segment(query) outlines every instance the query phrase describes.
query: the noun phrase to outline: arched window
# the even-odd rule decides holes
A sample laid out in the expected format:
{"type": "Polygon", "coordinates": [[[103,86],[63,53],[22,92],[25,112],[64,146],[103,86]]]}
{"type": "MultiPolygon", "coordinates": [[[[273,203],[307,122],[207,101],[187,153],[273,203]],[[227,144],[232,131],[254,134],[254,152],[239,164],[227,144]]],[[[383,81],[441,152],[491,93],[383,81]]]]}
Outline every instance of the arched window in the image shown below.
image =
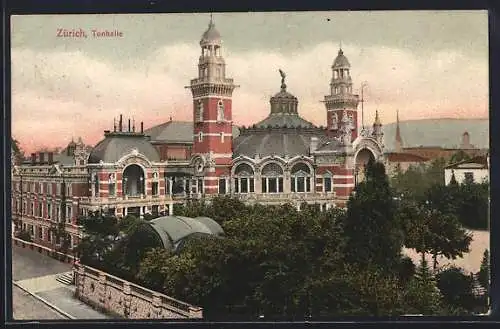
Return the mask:
{"type": "Polygon", "coordinates": [[[222,100],[220,100],[218,101],[217,110],[217,121],[224,121],[224,116],[225,118],[224,111],[224,105],[222,100]]]}
{"type": "Polygon", "coordinates": [[[263,167],[262,172],[262,193],[283,193],[283,170],[279,164],[275,163],[268,163],[263,167]]]}
{"type": "Polygon", "coordinates": [[[110,197],[113,196],[115,196],[116,192],[116,187],[115,189],[116,183],[115,175],[116,174],[112,173],[110,175],[109,173],[108,184],[108,192],[110,197]]]}
{"type": "Polygon", "coordinates": [[[198,141],[201,142],[203,141],[203,132],[200,131],[198,135],[198,141]]]}
{"type": "Polygon", "coordinates": [[[323,191],[329,193],[327,192],[332,192],[332,184],[333,186],[332,178],[333,178],[331,173],[329,172],[325,172],[327,173],[323,174],[323,191]]]}
{"type": "Polygon", "coordinates": [[[242,163],[237,166],[235,170],[234,185],[235,193],[254,193],[254,171],[252,167],[246,163],[242,163]]]}
{"type": "Polygon", "coordinates": [[[291,174],[291,192],[301,193],[306,192],[311,192],[311,172],[308,165],[304,163],[297,163],[292,167],[291,174]]]}
{"type": "Polygon", "coordinates": [[[154,172],[152,175],[152,195],[155,196],[159,195],[159,176],[158,172],[154,172]]]}
{"type": "Polygon", "coordinates": [[[331,113],[331,119],[332,123],[331,125],[331,129],[334,130],[338,129],[338,117],[337,113],[331,113]]]}
{"type": "Polygon", "coordinates": [[[197,122],[201,122],[203,121],[204,109],[203,102],[200,100],[199,99],[197,105],[196,120],[197,122]]]}

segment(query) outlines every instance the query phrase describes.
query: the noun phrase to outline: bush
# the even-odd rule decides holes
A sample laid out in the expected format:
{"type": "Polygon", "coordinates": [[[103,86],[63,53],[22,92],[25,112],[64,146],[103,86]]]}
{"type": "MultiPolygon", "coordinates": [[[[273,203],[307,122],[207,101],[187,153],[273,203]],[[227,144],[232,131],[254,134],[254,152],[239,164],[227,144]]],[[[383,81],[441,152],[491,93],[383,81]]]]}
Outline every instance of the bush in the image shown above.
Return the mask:
{"type": "Polygon", "coordinates": [[[30,242],[29,243],[33,242],[31,235],[28,231],[22,230],[15,236],[18,238],[26,242],[30,242]]]}

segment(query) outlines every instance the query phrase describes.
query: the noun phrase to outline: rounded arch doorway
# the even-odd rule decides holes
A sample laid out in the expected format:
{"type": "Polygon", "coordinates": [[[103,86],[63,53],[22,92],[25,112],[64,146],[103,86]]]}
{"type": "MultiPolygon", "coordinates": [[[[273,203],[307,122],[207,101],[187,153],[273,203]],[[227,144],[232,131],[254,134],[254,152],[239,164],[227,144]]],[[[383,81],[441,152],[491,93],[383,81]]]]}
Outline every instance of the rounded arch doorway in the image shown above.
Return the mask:
{"type": "Polygon", "coordinates": [[[355,159],[355,184],[359,183],[363,181],[364,181],[365,175],[365,168],[368,163],[371,160],[375,162],[376,158],[374,154],[370,149],[366,148],[361,148],[357,153],[355,159]]]}
{"type": "Polygon", "coordinates": [[[145,174],[144,169],[140,166],[136,164],[131,164],[124,169],[123,176],[123,193],[125,196],[136,197],[143,195],[145,192],[145,174]]]}

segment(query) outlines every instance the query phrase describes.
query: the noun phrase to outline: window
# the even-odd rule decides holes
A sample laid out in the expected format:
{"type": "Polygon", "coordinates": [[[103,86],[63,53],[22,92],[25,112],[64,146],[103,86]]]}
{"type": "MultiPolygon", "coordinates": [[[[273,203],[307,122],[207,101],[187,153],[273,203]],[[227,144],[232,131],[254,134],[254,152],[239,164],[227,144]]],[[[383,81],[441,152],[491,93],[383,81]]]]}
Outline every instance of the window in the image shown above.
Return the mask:
{"type": "Polygon", "coordinates": [[[153,196],[157,196],[159,193],[159,191],[158,182],[152,182],[152,194],[153,196]]]}
{"type": "Polygon", "coordinates": [[[51,203],[48,203],[47,206],[47,218],[50,219],[51,219],[52,215],[52,208],[51,203]]]}
{"type": "Polygon", "coordinates": [[[60,185],[61,184],[57,184],[56,187],[56,193],[57,195],[61,195],[61,190],[62,184],[60,185]]]}
{"type": "Polygon", "coordinates": [[[221,143],[224,143],[224,133],[222,132],[220,133],[221,143]]]}
{"type": "Polygon", "coordinates": [[[72,196],[72,184],[70,183],[69,182],[66,186],[66,196],[72,196]]]}
{"type": "Polygon", "coordinates": [[[40,193],[43,194],[44,192],[44,187],[45,183],[40,183],[40,193]]]}
{"type": "Polygon", "coordinates": [[[70,206],[66,206],[66,221],[67,223],[71,223],[72,215],[72,207],[70,206]]]}
{"type": "Polygon", "coordinates": [[[43,239],[43,229],[40,225],[40,227],[38,227],[38,237],[39,239],[43,239]]]}
{"type": "Polygon", "coordinates": [[[196,118],[198,122],[202,122],[203,121],[204,111],[204,106],[202,101],[200,100],[198,100],[197,107],[197,114],[196,118]]]}
{"type": "Polygon", "coordinates": [[[235,193],[254,193],[254,170],[249,164],[243,163],[236,167],[235,172],[234,185],[235,189],[235,193]]]}
{"type": "Polygon", "coordinates": [[[324,177],[323,179],[324,191],[327,192],[331,192],[332,190],[332,178],[330,177],[324,177]]]}
{"type": "Polygon", "coordinates": [[[99,196],[99,178],[97,174],[94,174],[93,180],[94,182],[94,196],[99,196]]]}
{"type": "Polygon", "coordinates": [[[474,183],[474,176],[473,172],[465,172],[464,175],[464,183],[466,184],[470,184],[474,183]]]}
{"type": "Polygon", "coordinates": [[[218,193],[221,194],[226,194],[226,178],[219,178],[218,185],[218,193]]]}
{"type": "Polygon", "coordinates": [[[224,112],[224,105],[222,100],[220,100],[218,101],[217,110],[217,121],[221,122],[224,121],[225,117],[224,112]]]}
{"type": "Polygon", "coordinates": [[[115,174],[111,173],[113,174],[109,174],[108,183],[108,189],[109,195],[110,197],[114,197],[116,194],[116,183],[115,174]]]}
{"type": "Polygon", "coordinates": [[[198,193],[202,193],[200,194],[204,193],[204,188],[203,179],[198,179],[197,186],[198,184],[197,190],[198,188],[198,193]]]}
{"type": "Polygon", "coordinates": [[[61,218],[61,206],[57,206],[59,207],[56,207],[56,218],[57,222],[60,222],[61,218]]]}
{"type": "Polygon", "coordinates": [[[262,172],[262,193],[283,193],[283,169],[276,163],[268,163],[263,167],[262,172]]]}
{"type": "Polygon", "coordinates": [[[47,241],[50,242],[52,241],[52,232],[49,230],[47,233],[47,241]]]}
{"type": "Polygon", "coordinates": [[[52,190],[53,185],[52,187],[52,183],[48,183],[47,189],[47,193],[48,195],[52,195],[53,191],[52,190]]]}
{"type": "Polygon", "coordinates": [[[172,188],[171,179],[169,177],[165,177],[165,195],[170,195],[171,193],[171,186],[172,188]]]}
{"type": "Polygon", "coordinates": [[[198,135],[198,141],[201,142],[203,141],[203,132],[200,131],[198,135]]]}
{"type": "Polygon", "coordinates": [[[35,209],[34,202],[31,202],[30,208],[31,210],[31,215],[34,216],[35,216],[35,209]]]}
{"type": "Polygon", "coordinates": [[[291,174],[291,192],[300,192],[298,193],[307,192],[311,192],[311,173],[309,168],[307,164],[303,163],[298,163],[292,167],[291,174]]]}

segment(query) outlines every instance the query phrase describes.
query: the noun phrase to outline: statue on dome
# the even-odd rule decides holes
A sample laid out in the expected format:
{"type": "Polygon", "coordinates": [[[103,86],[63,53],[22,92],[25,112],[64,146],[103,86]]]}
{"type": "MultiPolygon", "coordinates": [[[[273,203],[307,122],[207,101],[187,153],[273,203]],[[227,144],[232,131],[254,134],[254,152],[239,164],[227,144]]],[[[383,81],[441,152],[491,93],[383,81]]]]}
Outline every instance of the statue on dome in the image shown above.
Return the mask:
{"type": "Polygon", "coordinates": [[[279,72],[281,76],[281,89],[286,89],[286,86],[285,81],[286,75],[284,71],[280,69],[279,68],[279,72]]]}

